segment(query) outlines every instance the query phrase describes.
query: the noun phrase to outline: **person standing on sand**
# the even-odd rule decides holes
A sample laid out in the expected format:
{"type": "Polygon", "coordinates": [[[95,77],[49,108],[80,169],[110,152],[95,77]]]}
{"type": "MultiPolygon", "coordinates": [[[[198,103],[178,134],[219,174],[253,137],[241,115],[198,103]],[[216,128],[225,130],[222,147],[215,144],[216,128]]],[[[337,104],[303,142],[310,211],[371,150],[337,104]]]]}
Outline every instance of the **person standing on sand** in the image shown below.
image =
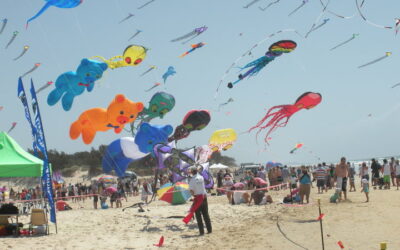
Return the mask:
{"type": "Polygon", "coordinates": [[[311,188],[311,178],[307,170],[303,165],[301,168],[302,172],[302,173],[299,178],[300,185],[299,192],[301,203],[302,205],[304,202],[304,196],[306,196],[306,200],[308,204],[309,203],[309,199],[311,188]]]}
{"type": "Polygon", "coordinates": [[[327,176],[328,174],[326,169],[320,164],[318,164],[318,166],[316,170],[315,169],[315,174],[317,183],[318,193],[319,194],[323,193],[323,190],[327,191],[326,182],[327,176]]]}
{"type": "Polygon", "coordinates": [[[372,181],[372,186],[376,186],[378,182],[379,178],[379,172],[381,168],[380,164],[373,158],[371,161],[371,165],[372,179],[371,177],[372,181]]]}
{"type": "Polygon", "coordinates": [[[399,190],[400,182],[400,164],[399,160],[396,160],[395,163],[395,168],[396,178],[397,190],[399,190]]]}
{"type": "MultiPolygon", "coordinates": [[[[367,179],[365,180],[369,181],[369,177],[368,168],[367,164],[364,161],[361,165],[360,171],[359,173],[361,180],[363,179],[367,179]]],[[[361,181],[361,186],[362,188],[363,184],[361,181]]]]}
{"type": "Polygon", "coordinates": [[[349,179],[350,187],[349,192],[353,192],[352,191],[356,192],[355,183],[355,174],[356,176],[355,167],[353,166],[351,166],[350,162],[347,162],[348,166],[350,167],[349,170],[349,179]]]}
{"type": "Polygon", "coordinates": [[[384,164],[382,170],[381,170],[383,174],[384,178],[384,183],[385,189],[390,189],[390,180],[391,172],[391,168],[386,158],[385,160],[384,158],[383,162],[384,164]]]}
{"type": "Polygon", "coordinates": [[[344,196],[344,200],[347,200],[347,188],[346,190],[347,184],[347,179],[349,171],[349,167],[347,163],[346,162],[346,158],[344,157],[342,157],[340,163],[336,165],[335,174],[337,182],[337,190],[341,191],[340,192],[340,197],[341,199],[341,194],[343,191],[344,196]]]}
{"type": "Polygon", "coordinates": [[[192,207],[190,212],[194,212],[196,217],[197,222],[200,234],[200,235],[204,235],[204,231],[203,218],[206,225],[207,230],[208,234],[212,232],[212,227],[210,218],[208,212],[208,207],[206,191],[205,187],[204,178],[198,173],[196,168],[192,168],[191,171],[192,177],[189,183],[189,187],[191,194],[195,197],[193,203],[192,207]],[[200,202],[201,200],[201,204],[196,204],[196,202],[200,202]]]}
{"type": "Polygon", "coordinates": [[[362,188],[361,192],[364,192],[366,196],[366,200],[367,198],[366,202],[369,202],[369,181],[366,179],[362,179],[361,184],[362,182],[362,188]]]}
{"type": "Polygon", "coordinates": [[[388,164],[390,164],[391,178],[393,187],[396,186],[395,179],[396,181],[396,176],[395,161],[394,157],[391,157],[390,163],[388,164]]]}

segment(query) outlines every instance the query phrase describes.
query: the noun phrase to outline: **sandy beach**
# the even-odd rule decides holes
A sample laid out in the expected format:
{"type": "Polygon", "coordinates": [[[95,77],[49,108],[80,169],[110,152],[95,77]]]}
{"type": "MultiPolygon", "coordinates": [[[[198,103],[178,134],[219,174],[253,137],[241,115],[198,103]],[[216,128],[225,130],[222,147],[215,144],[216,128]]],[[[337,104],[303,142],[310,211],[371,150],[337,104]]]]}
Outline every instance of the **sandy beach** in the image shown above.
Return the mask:
{"type": "MultiPolygon", "coordinates": [[[[167,218],[171,216],[183,216],[189,208],[189,203],[182,205],[173,206],[161,201],[156,201],[150,204],[143,213],[138,212],[137,208],[120,209],[94,210],[91,199],[77,203],[68,202],[74,209],[57,213],[58,225],[58,231],[56,235],[54,225],[50,225],[50,236],[8,238],[1,238],[3,249],[155,249],[154,243],[158,243],[161,236],[165,236],[164,249],[198,249],[202,248],[213,249],[322,249],[321,240],[320,226],[317,220],[318,214],[317,198],[320,198],[322,211],[325,215],[323,222],[325,249],[340,249],[336,242],[341,241],[346,249],[378,249],[380,242],[387,242],[390,249],[395,249],[400,246],[400,239],[398,235],[399,217],[397,213],[400,206],[400,191],[394,190],[371,190],[369,203],[365,203],[365,195],[358,191],[349,193],[348,200],[337,204],[329,203],[329,197],[332,193],[317,194],[317,188],[312,188],[311,204],[300,207],[288,207],[278,203],[288,191],[269,191],[275,201],[272,205],[250,206],[244,204],[236,205],[229,205],[225,196],[209,196],[209,209],[213,227],[213,233],[198,237],[198,230],[195,220],[186,225],[178,218],[167,218]]],[[[123,201],[123,208],[139,201],[139,197],[128,197],[128,202],[123,201]]],[[[27,222],[28,217],[24,216],[21,221],[27,222]]]]}

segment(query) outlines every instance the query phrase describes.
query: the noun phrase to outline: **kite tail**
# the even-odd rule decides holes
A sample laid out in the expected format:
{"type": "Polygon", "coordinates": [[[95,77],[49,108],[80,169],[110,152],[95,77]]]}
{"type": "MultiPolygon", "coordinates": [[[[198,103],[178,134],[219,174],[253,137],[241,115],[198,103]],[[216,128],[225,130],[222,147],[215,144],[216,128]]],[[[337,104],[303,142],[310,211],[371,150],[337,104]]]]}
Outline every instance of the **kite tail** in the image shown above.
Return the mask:
{"type": "Polygon", "coordinates": [[[387,57],[389,56],[386,55],[384,56],[383,56],[379,58],[367,63],[360,66],[357,68],[362,68],[369,65],[373,64],[382,60],[386,58],[387,57]]]}
{"type": "Polygon", "coordinates": [[[189,52],[186,52],[181,55],[178,57],[182,58],[189,54],[189,52]]]}
{"type": "Polygon", "coordinates": [[[0,33],[1,35],[4,30],[7,24],[8,20],[9,19],[3,19],[3,22],[2,26],[0,30],[0,33]]]}
{"type": "Polygon", "coordinates": [[[28,28],[29,22],[30,22],[38,17],[44,13],[42,12],[44,12],[53,4],[50,1],[46,3],[39,11],[36,15],[27,20],[26,27],[27,28],[28,28]]]}
{"type": "Polygon", "coordinates": [[[267,125],[261,126],[261,125],[257,127],[259,128],[256,134],[256,141],[258,138],[258,136],[260,132],[264,129],[268,127],[271,127],[267,133],[266,137],[265,137],[264,141],[268,144],[268,142],[267,138],[268,138],[270,133],[272,133],[275,128],[275,124],[281,119],[284,117],[284,114],[280,113],[276,115],[266,124],[267,125]]]}
{"type": "Polygon", "coordinates": [[[290,16],[292,15],[299,10],[299,9],[305,5],[305,4],[304,0],[303,3],[287,15],[290,16]]]}
{"type": "Polygon", "coordinates": [[[189,39],[183,42],[182,43],[182,44],[186,44],[188,42],[192,40],[201,34],[202,33],[197,33],[196,35],[189,39]]]}
{"type": "Polygon", "coordinates": [[[356,38],[355,37],[354,35],[353,37],[341,43],[330,49],[330,51],[334,50],[339,47],[341,47],[341,46],[346,44],[356,38]]]}
{"type": "Polygon", "coordinates": [[[268,121],[268,124],[272,122],[275,118],[276,120],[277,114],[281,111],[278,111],[271,113],[272,110],[278,107],[273,107],[271,108],[270,108],[265,116],[254,126],[249,129],[248,132],[250,132],[254,129],[256,128],[260,128],[265,121],[272,116],[274,116],[274,119],[273,117],[269,123],[268,121]]]}
{"type": "Polygon", "coordinates": [[[188,214],[183,220],[184,223],[187,224],[188,224],[191,219],[196,211],[201,205],[202,204],[204,199],[204,195],[198,195],[194,197],[193,204],[188,214]]]}
{"type": "Polygon", "coordinates": [[[193,31],[187,34],[172,40],[170,41],[173,42],[174,42],[182,40],[190,37],[196,34],[196,33],[197,32],[193,31]]]}

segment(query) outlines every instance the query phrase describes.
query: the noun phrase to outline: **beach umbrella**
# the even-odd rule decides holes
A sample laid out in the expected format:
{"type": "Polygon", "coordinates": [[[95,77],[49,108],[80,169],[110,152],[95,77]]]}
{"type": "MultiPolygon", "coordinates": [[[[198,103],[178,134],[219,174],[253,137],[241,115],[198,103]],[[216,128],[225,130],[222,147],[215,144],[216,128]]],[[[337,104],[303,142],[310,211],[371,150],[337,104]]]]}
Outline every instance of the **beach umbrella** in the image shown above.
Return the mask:
{"type": "Polygon", "coordinates": [[[117,188],[112,186],[111,187],[107,187],[105,190],[109,193],[111,194],[117,192],[117,188]]]}
{"type": "Polygon", "coordinates": [[[110,184],[115,182],[115,180],[114,176],[108,175],[106,175],[99,178],[99,180],[100,182],[105,183],[110,183],[110,184]]]}
{"type": "Polygon", "coordinates": [[[189,185],[186,183],[180,182],[178,182],[174,184],[170,183],[165,184],[162,186],[160,188],[157,192],[159,199],[165,201],[174,205],[178,204],[182,204],[186,202],[191,196],[190,192],[189,191],[189,185]]]}

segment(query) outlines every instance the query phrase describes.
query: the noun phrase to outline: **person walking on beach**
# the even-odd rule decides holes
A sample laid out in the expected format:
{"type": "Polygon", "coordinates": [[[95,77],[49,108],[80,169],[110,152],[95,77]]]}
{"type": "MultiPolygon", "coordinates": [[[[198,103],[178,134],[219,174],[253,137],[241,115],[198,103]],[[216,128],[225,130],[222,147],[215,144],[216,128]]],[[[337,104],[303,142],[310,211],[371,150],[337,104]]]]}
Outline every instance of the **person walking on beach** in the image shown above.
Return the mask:
{"type": "Polygon", "coordinates": [[[393,187],[396,186],[395,179],[396,181],[395,161],[394,157],[391,157],[390,164],[389,162],[390,167],[391,177],[392,185],[393,187]]]}
{"type": "Polygon", "coordinates": [[[395,170],[396,178],[397,190],[399,190],[400,182],[400,164],[399,160],[396,160],[395,163],[395,170]]]}
{"type": "Polygon", "coordinates": [[[341,194],[343,191],[344,196],[344,200],[347,200],[347,180],[349,169],[349,167],[347,163],[346,162],[346,158],[344,157],[342,157],[339,164],[337,164],[335,171],[336,178],[337,184],[336,188],[340,193],[340,200],[341,198],[341,194]]]}
{"type": "Polygon", "coordinates": [[[362,188],[361,192],[364,192],[366,196],[366,200],[367,198],[366,202],[369,202],[369,181],[366,179],[362,179],[361,184],[362,182],[362,188]]]}
{"type": "Polygon", "coordinates": [[[367,164],[364,161],[361,165],[360,171],[359,173],[361,180],[361,188],[363,185],[362,180],[365,179],[368,181],[369,181],[369,177],[368,168],[367,164]]]}
{"type": "Polygon", "coordinates": [[[356,173],[355,171],[355,167],[350,165],[350,162],[347,162],[348,166],[350,166],[349,171],[349,181],[350,187],[349,192],[353,192],[352,191],[356,192],[355,183],[355,177],[356,173]]]}
{"type": "Polygon", "coordinates": [[[390,165],[387,160],[388,159],[384,159],[383,162],[384,164],[382,170],[384,181],[384,188],[386,189],[390,189],[390,183],[391,173],[391,169],[390,165]]]}
{"type": "MultiPolygon", "coordinates": [[[[192,178],[189,182],[189,188],[191,193],[194,197],[193,204],[190,213],[195,213],[196,218],[200,234],[200,235],[204,235],[204,231],[203,218],[206,225],[207,230],[208,234],[212,232],[212,227],[211,222],[208,211],[208,207],[206,191],[205,186],[204,179],[198,172],[196,167],[191,169],[192,178]]],[[[189,220],[184,220],[185,223],[189,220]]]]}

